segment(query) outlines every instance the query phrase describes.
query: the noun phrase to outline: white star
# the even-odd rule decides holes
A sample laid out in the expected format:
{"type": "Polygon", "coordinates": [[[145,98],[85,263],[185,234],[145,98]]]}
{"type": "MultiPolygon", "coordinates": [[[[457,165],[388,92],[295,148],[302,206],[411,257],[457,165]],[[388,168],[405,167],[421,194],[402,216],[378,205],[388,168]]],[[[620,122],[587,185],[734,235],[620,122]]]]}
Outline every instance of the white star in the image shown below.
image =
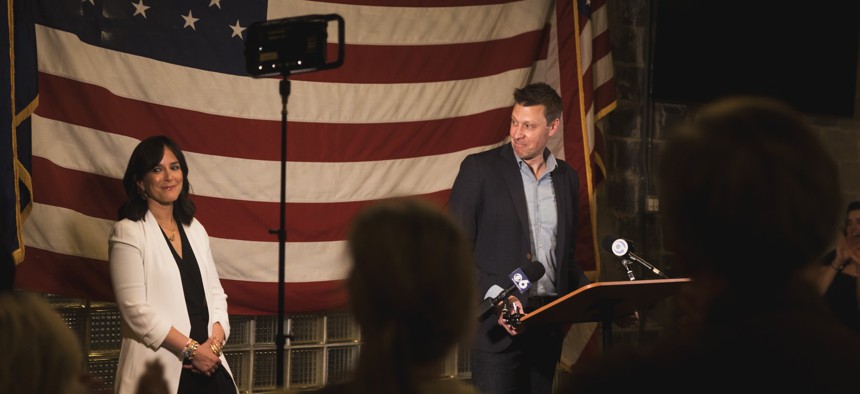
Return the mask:
{"type": "Polygon", "coordinates": [[[221,9],[220,2],[220,0],[210,0],[209,8],[210,7],[214,5],[215,5],[220,9],[221,9]]]}
{"type": "Polygon", "coordinates": [[[231,38],[234,37],[238,36],[241,40],[242,38],[242,32],[247,29],[246,28],[241,26],[238,19],[234,27],[234,25],[228,25],[232,30],[233,31],[231,37],[231,38]]]}
{"type": "Polygon", "coordinates": [[[135,9],[133,16],[142,15],[145,19],[146,17],[146,10],[150,8],[150,7],[143,4],[143,0],[139,0],[139,3],[135,4],[136,3],[132,3],[135,9]]]}
{"type": "Polygon", "coordinates": [[[189,26],[194,30],[196,31],[195,22],[199,20],[199,18],[194,18],[192,14],[191,10],[189,10],[188,16],[184,15],[182,17],[185,21],[183,28],[189,27],[189,26]]]}

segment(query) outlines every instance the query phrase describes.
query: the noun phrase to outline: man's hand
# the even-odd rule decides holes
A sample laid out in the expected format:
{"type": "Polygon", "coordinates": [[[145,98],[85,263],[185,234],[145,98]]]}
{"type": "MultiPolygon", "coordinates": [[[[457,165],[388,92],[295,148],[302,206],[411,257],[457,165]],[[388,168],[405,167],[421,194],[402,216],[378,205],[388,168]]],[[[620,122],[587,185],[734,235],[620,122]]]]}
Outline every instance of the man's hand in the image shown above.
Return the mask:
{"type": "Polygon", "coordinates": [[[846,239],[845,235],[840,232],[837,237],[835,257],[831,263],[830,263],[833,268],[846,267],[851,264],[860,264],[860,245],[858,245],[857,237],[854,237],[850,240],[846,239]]]}
{"type": "Polygon", "coordinates": [[[844,234],[840,232],[837,236],[835,257],[832,265],[835,267],[841,267],[845,262],[851,258],[852,248],[849,246],[844,234]]]}
{"type": "Polygon", "coordinates": [[[519,334],[525,330],[525,326],[521,324],[510,324],[509,321],[514,322],[509,319],[515,316],[517,320],[519,316],[523,314],[523,308],[522,304],[518,298],[514,296],[509,296],[507,300],[500,302],[497,306],[497,312],[499,316],[498,320],[498,324],[504,328],[512,336],[519,334]]]}

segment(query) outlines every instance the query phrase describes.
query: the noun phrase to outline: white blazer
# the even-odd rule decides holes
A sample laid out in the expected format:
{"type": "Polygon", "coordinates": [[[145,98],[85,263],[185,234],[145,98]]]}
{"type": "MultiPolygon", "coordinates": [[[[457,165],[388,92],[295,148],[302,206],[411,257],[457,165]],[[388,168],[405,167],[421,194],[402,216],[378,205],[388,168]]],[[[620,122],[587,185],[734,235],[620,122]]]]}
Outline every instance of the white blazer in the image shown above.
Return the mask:
{"type": "MultiPolygon", "coordinates": [[[[134,393],[140,376],[145,372],[147,362],[157,359],[162,363],[170,392],[177,392],[183,362],[180,356],[161,346],[171,327],[186,335],[190,334],[190,324],[179,270],[168,244],[152,213],[147,211],[144,219],[136,222],[126,219],[116,222],[109,239],[109,262],[111,279],[118,309],[122,317],[121,331],[122,341],[115,381],[115,392],[120,393],[134,393]]],[[[225,332],[225,340],[229,337],[230,329],[225,292],[222,288],[210,248],[208,233],[195,218],[191,224],[183,227],[200,268],[209,314],[208,331],[210,335],[213,324],[218,321],[225,332]]],[[[221,359],[223,368],[232,375],[223,353],[221,359]]]]}

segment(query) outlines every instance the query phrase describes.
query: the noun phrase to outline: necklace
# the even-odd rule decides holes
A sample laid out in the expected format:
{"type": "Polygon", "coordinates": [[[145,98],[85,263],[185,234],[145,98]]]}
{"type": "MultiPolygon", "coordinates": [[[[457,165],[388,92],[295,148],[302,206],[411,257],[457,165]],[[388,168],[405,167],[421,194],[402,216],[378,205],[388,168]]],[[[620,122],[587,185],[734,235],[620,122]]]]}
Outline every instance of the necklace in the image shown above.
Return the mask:
{"type": "Polygon", "coordinates": [[[174,219],[173,221],[172,219],[173,227],[171,231],[171,236],[167,238],[172,242],[175,240],[176,233],[176,229],[177,225],[174,219]]]}
{"type": "Polygon", "coordinates": [[[171,235],[167,237],[171,243],[172,242],[175,240],[177,225],[175,221],[176,220],[171,219],[171,221],[173,225],[173,227],[171,231],[171,235]]]}

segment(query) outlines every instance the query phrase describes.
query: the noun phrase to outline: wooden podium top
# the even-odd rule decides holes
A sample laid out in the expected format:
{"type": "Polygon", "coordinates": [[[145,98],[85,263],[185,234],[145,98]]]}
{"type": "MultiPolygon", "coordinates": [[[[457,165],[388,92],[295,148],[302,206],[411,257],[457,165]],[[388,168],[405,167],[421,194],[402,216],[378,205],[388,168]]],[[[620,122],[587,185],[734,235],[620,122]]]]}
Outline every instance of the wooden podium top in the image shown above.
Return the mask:
{"type": "Polygon", "coordinates": [[[677,293],[683,285],[691,282],[691,278],[624,281],[597,282],[587,285],[567,294],[552,302],[520,318],[520,322],[532,324],[559,323],[600,322],[606,319],[614,319],[648,307],[661,300],[677,293]]]}

